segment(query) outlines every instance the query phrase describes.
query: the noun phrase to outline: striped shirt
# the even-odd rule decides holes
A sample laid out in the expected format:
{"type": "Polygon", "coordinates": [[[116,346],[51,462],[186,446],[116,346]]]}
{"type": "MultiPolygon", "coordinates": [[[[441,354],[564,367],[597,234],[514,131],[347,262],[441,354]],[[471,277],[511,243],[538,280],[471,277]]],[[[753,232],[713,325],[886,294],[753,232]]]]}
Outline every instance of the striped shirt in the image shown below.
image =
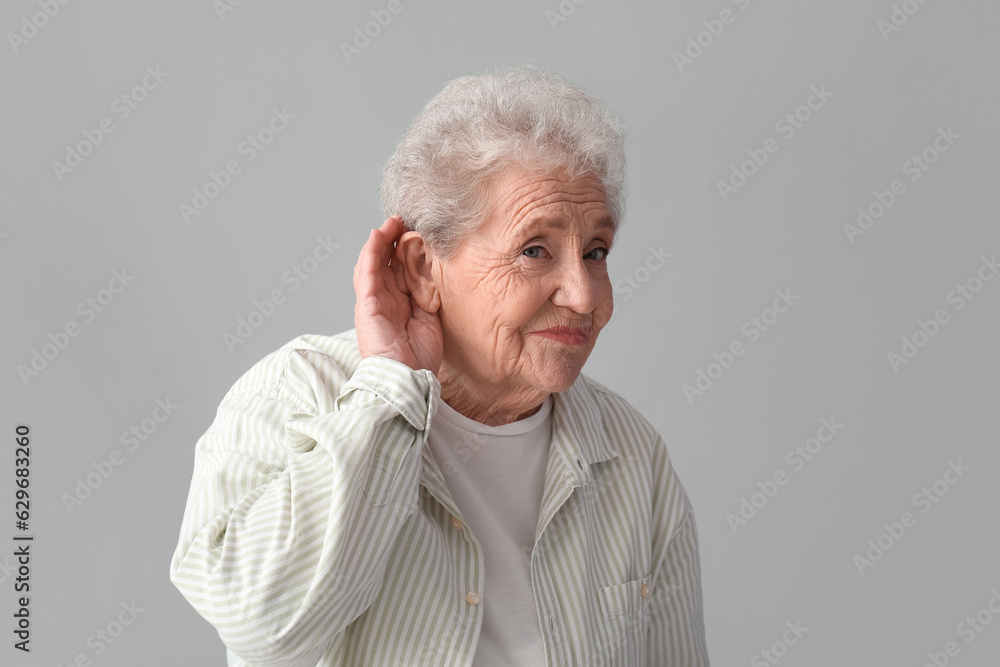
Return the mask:
{"type": "MultiPolygon", "coordinates": [[[[424,443],[440,397],[440,385],[434,374],[383,358],[361,359],[354,330],[338,336],[300,336],[254,365],[227,393],[210,428],[196,444],[194,471],[179,540],[170,568],[171,580],[227,644],[230,666],[278,667],[471,665],[482,623],[484,570],[481,547],[462,523],[439,466],[424,443]]],[[[547,665],[707,667],[696,525],[689,500],[671,465],[663,439],[625,400],[582,374],[568,391],[553,395],[551,446],[530,568],[547,665]]]]}

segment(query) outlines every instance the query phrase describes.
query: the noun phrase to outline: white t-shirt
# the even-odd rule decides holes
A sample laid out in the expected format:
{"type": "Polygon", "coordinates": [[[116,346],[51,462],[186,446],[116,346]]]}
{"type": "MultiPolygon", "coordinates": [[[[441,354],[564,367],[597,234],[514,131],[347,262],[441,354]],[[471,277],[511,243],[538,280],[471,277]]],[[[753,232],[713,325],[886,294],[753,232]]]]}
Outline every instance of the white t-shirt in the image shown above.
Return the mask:
{"type": "Polygon", "coordinates": [[[530,576],[530,560],[542,497],[550,444],[552,400],[550,396],[535,415],[512,423],[491,427],[465,417],[441,401],[428,433],[428,444],[444,475],[447,485],[465,524],[482,547],[485,563],[484,590],[479,593],[483,612],[483,623],[473,663],[474,667],[545,666],[541,631],[530,576]]]}

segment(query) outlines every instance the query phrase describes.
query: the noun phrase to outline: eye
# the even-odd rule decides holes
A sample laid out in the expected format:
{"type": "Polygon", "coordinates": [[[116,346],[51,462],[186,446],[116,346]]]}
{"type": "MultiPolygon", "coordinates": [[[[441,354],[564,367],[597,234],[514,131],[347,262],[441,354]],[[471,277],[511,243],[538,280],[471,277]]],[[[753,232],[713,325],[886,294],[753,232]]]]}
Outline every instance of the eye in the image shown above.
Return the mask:
{"type": "Polygon", "coordinates": [[[604,247],[598,247],[585,254],[583,258],[587,259],[602,260],[606,259],[609,253],[609,249],[604,247]]]}
{"type": "Polygon", "coordinates": [[[544,249],[542,246],[530,246],[523,251],[522,254],[527,257],[535,259],[543,257],[544,249]]]}

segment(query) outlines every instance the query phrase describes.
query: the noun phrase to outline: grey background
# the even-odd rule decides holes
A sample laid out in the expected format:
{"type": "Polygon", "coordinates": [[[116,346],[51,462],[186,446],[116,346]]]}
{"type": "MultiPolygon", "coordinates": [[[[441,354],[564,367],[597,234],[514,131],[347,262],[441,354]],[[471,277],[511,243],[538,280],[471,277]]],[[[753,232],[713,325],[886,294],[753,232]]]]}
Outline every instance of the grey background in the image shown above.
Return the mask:
{"type": "MultiPolygon", "coordinates": [[[[965,643],[956,627],[1000,589],[997,468],[1000,281],[989,281],[960,311],[946,298],[1000,248],[996,211],[1000,102],[997,4],[967,0],[901,4],[918,10],[886,38],[878,25],[894,12],[889,0],[829,2],[569,2],[503,2],[411,1],[348,63],[340,47],[389,3],[244,2],[223,13],[210,2],[68,2],[17,50],[9,37],[41,9],[35,1],[15,0],[0,7],[0,156],[0,308],[3,314],[0,486],[14,536],[14,425],[27,422],[32,428],[32,653],[21,654],[7,629],[2,664],[67,665],[82,653],[96,665],[223,665],[219,638],[167,581],[198,440],[226,390],[255,361],[300,333],[336,333],[353,326],[352,267],[370,228],[382,222],[377,205],[377,171],[422,103],[455,76],[497,66],[535,62],[604,97],[628,125],[630,194],[626,222],[610,261],[617,310],[585,370],[630,399],[661,431],[694,504],[700,532],[707,634],[713,665],[747,665],[797,620],[810,629],[781,661],[789,665],[923,665],[950,640],[961,649],[950,665],[994,666],[1000,651],[1000,618],[965,643]],[[879,220],[851,243],[843,227],[898,177],[907,190],[879,220]],[[781,148],[725,202],[716,184],[770,136],[781,148]],[[177,209],[232,159],[242,172],[188,224],[177,209]],[[917,521],[881,560],[860,574],[853,560],[908,510],[917,521]],[[222,337],[276,288],[287,300],[232,352],[222,337]],[[737,339],[747,348],[704,394],[689,401],[681,389],[737,339]],[[61,183],[52,166],[105,117],[116,127],[61,183]],[[910,362],[894,370],[887,357],[942,307],[950,318],[910,362]],[[780,469],[789,480],[735,535],[726,518],[780,469]],[[42,372],[24,382],[17,370],[72,320],[81,330],[42,372]],[[815,435],[823,417],[845,425],[800,472],[786,463],[785,453],[815,435]],[[950,126],[961,137],[914,183],[901,166],[950,126]],[[267,125],[275,106],[296,116],[251,163],[237,151],[241,142],[267,125]],[[924,516],[911,500],[958,459],[970,469],[924,516]],[[159,398],[180,407],[133,453],[121,445],[121,434],[151,416],[159,398]],[[673,56],[727,8],[735,20],[680,72],[673,56]],[[800,298],[754,343],[740,329],[771,304],[780,288],[800,298]],[[70,513],[64,498],[116,449],[125,461],[70,513]],[[135,277],[91,323],[76,311],[122,268],[135,277]],[[807,101],[812,85],[834,93],[787,141],[774,124],[807,101]],[[340,246],[297,290],[281,277],[313,252],[319,235],[340,246]],[[144,611],[101,655],[87,640],[133,601],[144,611]],[[142,81],[147,65],[170,74],[123,120],[111,104],[142,81]],[[645,269],[651,246],[672,254],[657,271],[645,269]],[[628,275],[642,288],[625,292],[628,275]]],[[[0,606],[10,627],[16,599],[10,556],[0,557],[0,606]]]]}

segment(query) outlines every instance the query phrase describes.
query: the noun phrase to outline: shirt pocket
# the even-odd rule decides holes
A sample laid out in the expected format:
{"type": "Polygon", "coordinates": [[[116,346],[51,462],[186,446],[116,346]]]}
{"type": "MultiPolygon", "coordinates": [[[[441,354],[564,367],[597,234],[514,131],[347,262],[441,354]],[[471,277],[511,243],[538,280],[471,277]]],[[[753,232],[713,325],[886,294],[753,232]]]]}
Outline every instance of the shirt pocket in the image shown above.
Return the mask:
{"type": "Polygon", "coordinates": [[[601,655],[604,659],[596,663],[605,667],[645,667],[645,657],[649,615],[649,580],[648,578],[602,588],[598,591],[605,630],[605,641],[602,647],[601,655]],[[645,599],[643,595],[644,586],[647,593],[645,599]]]}

